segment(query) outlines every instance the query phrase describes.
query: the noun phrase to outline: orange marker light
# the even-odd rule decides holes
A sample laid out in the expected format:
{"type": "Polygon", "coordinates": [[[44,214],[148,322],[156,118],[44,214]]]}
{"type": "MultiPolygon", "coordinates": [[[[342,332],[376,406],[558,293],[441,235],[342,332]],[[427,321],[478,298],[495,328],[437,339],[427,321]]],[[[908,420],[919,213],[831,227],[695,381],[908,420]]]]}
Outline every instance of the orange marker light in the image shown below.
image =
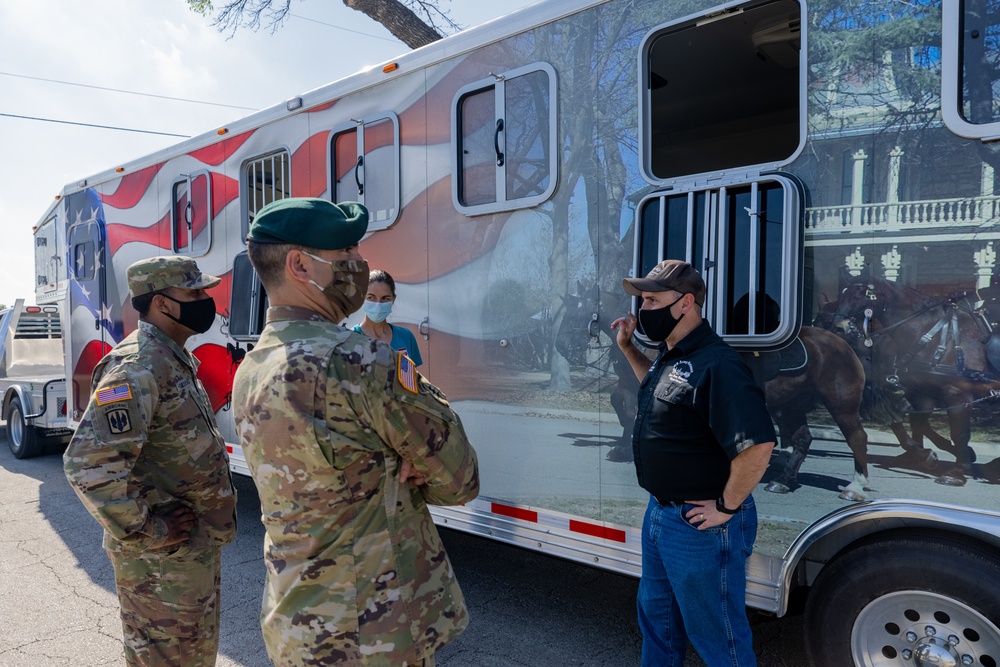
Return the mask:
{"type": "Polygon", "coordinates": [[[393,62],[393,63],[388,64],[383,67],[383,72],[385,73],[389,73],[397,69],[398,69],[398,63],[393,62]]]}
{"type": "Polygon", "coordinates": [[[228,129],[226,128],[220,128],[217,132],[218,135],[223,135],[228,133],[228,129]]]}

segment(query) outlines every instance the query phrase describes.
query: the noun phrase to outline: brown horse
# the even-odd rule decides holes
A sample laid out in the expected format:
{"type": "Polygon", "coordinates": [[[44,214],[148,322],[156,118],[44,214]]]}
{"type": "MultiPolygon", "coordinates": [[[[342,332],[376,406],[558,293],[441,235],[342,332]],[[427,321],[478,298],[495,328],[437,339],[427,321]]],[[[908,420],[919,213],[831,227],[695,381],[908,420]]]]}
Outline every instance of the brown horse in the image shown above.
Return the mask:
{"type": "Polygon", "coordinates": [[[764,488],[769,492],[786,493],[794,488],[799,470],[809,450],[812,440],[806,417],[809,410],[820,404],[825,407],[844,436],[854,459],[854,475],[852,481],[840,490],[839,498],[854,501],[867,499],[868,474],[867,435],[862,425],[859,412],[864,391],[865,375],[860,362],[848,344],[833,333],[813,327],[802,327],[799,337],[806,351],[808,362],[804,372],[797,374],[780,374],[766,381],[764,386],[767,403],[778,426],[781,447],[791,449],[791,454],[777,477],[764,488]]]}
{"type": "Polygon", "coordinates": [[[935,300],[914,289],[885,280],[878,279],[847,285],[836,302],[832,326],[842,332],[856,332],[879,361],[875,366],[887,373],[888,382],[899,384],[915,411],[910,414],[914,440],[922,447],[923,436],[928,435],[935,446],[955,456],[955,464],[938,476],[936,482],[961,487],[971,475],[976,456],[969,444],[972,408],[975,403],[993,396],[1000,387],[1000,377],[988,362],[984,346],[990,330],[963,298],[935,300]],[[948,416],[950,441],[942,437],[934,438],[928,419],[935,410],[945,410],[948,416]]]}
{"type": "MultiPolygon", "coordinates": [[[[797,486],[797,474],[809,450],[812,439],[805,414],[819,403],[826,407],[843,434],[854,457],[854,477],[842,490],[840,497],[847,500],[867,500],[867,435],[862,426],[859,411],[864,389],[865,377],[859,360],[847,344],[836,335],[821,329],[803,327],[800,335],[809,360],[805,370],[795,374],[781,374],[765,382],[766,400],[780,431],[780,444],[792,450],[783,468],[766,488],[770,492],[787,493],[797,486]]],[[[589,288],[580,285],[577,293],[563,296],[565,313],[555,344],[560,353],[576,366],[584,363],[586,350],[604,332],[611,338],[605,358],[618,380],[611,390],[611,401],[623,430],[606,456],[610,461],[632,462],[631,434],[637,407],[638,382],[629,364],[615,343],[609,327],[611,321],[625,312],[629,305],[627,295],[601,292],[596,286],[589,288]]]]}

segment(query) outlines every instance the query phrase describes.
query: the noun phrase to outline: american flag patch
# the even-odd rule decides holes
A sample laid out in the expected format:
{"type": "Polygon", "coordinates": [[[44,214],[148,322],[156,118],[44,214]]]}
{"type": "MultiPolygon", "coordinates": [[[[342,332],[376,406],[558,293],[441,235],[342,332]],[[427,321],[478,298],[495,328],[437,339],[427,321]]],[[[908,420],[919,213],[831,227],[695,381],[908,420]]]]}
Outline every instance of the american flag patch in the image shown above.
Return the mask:
{"type": "Polygon", "coordinates": [[[398,378],[402,386],[413,393],[418,393],[415,365],[405,354],[400,353],[398,357],[398,378]]]}
{"type": "Polygon", "coordinates": [[[129,385],[125,383],[101,390],[96,393],[96,402],[98,406],[102,406],[106,404],[116,402],[128,400],[132,398],[131,390],[129,385]]]}

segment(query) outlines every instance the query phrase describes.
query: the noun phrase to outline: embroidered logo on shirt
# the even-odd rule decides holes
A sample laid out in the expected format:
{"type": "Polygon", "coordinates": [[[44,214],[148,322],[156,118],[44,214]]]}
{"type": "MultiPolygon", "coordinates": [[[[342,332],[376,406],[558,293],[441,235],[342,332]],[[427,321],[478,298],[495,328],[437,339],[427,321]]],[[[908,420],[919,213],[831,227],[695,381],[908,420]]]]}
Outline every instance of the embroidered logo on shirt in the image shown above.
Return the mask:
{"type": "Polygon", "coordinates": [[[128,410],[123,408],[117,408],[111,410],[106,414],[111,432],[113,434],[121,434],[130,431],[132,427],[128,410]]]}
{"type": "Polygon", "coordinates": [[[404,354],[398,354],[398,378],[402,386],[413,393],[418,393],[415,367],[412,361],[404,354]]]}
{"type": "Polygon", "coordinates": [[[131,390],[129,385],[126,383],[103,389],[98,391],[95,398],[98,406],[102,406],[109,403],[130,400],[132,396],[131,390]]]}
{"type": "Polygon", "coordinates": [[[690,361],[684,360],[677,362],[670,371],[669,378],[672,380],[682,382],[687,382],[688,378],[693,374],[694,369],[690,361]]]}

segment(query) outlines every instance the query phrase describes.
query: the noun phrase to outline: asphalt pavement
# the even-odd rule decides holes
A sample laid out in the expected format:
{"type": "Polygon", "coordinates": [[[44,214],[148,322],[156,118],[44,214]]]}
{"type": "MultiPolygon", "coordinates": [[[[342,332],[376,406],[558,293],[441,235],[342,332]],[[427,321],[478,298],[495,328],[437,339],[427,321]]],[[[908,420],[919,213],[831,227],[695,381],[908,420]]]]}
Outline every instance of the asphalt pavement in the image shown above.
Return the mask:
{"type": "MultiPolygon", "coordinates": [[[[117,603],[111,566],[101,547],[101,531],[68,486],[57,454],[19,462],[7,450],[5,430],[0,430],[0,667],[85,667],[123,664],[117,603]]],[[[437,655],[439,667],[610,667],[639,665],[640,639],[634,616],[635,579],[449,530],[441,532],[465,595],[472,620],[464,635],[437,655]]],[[[222,608],[219,667],[269,667],[257,621],[264,575],[258,499],[251,479],[236,477],[240,499],[238,539],[224,550],[222,608]]],[[[750,611],[761,667],[805,667],[801,617],[775,619],[750,611]]],[[[685,663],[689,667],[703,667],[693,652],[685,663]]]]}

